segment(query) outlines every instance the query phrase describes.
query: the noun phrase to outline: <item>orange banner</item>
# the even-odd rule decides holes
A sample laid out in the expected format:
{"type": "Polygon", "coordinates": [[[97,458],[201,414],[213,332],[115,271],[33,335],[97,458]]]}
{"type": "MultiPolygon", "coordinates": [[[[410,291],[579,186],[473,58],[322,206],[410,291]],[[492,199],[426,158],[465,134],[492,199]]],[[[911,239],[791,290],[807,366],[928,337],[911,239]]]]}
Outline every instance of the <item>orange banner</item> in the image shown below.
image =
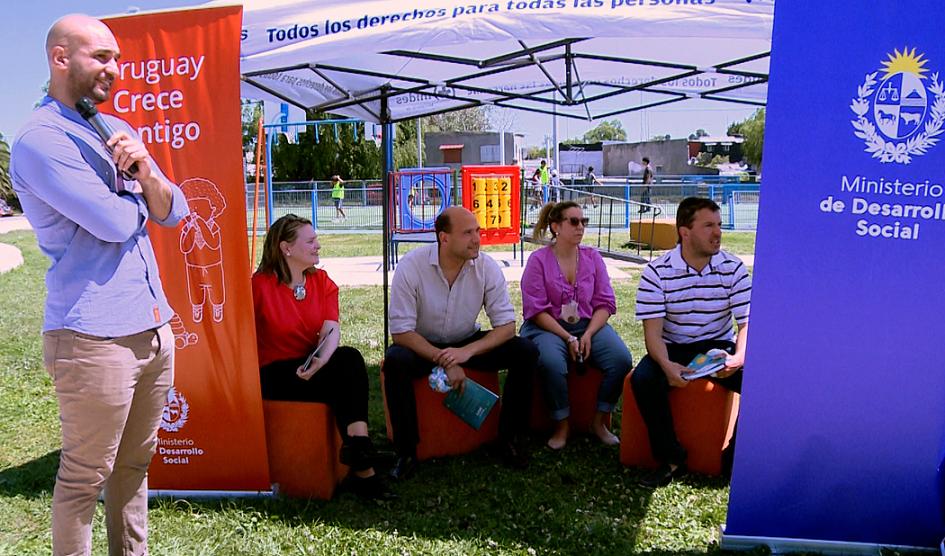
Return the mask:
{"type": "Polygon", "coordinates": [[[250,278],[246,268],[248,252],[239,91],[240,6],[133,15],[104,20],[116,36],[121,52],[118,81],[113,85],[111,100],[99,108],[123,118],[135,127],[163,172],[182,188],[192,214],[173,231],[155,225],[149,229],[157,256],[165,291],[175,314],[171,322],[177,347],[175,383],[166,403],[157,452],[150,467],[149,488],[181,490],[266,490],[270,487],[258,370],[250,278]]]}

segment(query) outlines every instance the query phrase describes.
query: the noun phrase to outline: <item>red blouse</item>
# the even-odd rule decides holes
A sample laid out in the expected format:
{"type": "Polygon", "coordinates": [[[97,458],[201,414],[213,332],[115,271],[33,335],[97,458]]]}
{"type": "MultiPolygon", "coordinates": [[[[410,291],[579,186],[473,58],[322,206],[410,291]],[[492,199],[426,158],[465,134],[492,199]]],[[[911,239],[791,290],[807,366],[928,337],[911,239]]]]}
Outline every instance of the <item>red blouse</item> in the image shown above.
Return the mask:
{"type": "Polygon", "coordinates": [[[318,344],[318,334],[326,320],[339,321],[338,287],[328,276],[324,270],[317,269],[305,276],[306,297],[301,302],[295,299],[293,290],[280,282],[274,273],[255,273],[252,278],[252,287],[259,363],[261,367],[276,361],[289,360],[306,357],[318,344]]]}

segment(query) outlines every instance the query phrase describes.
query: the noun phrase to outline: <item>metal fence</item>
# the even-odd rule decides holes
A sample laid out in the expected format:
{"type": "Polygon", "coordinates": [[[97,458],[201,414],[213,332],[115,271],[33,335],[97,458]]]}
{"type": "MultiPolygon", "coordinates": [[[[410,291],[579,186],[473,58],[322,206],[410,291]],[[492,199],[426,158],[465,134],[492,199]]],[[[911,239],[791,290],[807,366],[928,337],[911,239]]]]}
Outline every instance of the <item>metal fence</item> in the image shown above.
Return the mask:
{"type": "MultiPolygon", "coordinates": [[[[603,185],[588,186],[582,179],[565,179],[560,198],[577,200],[586,203],[590,197],[596,195],[656,205],[662,210],[658,218],[675,219],[677,206],[682,199],[691,196],[709,197],[722,207],[723,228],[735,230],[756,230],[760,189],[760,184],[728,183],[672,183],[669,176],[663,176],[659,182],[645,187],[637,177],[603,178],[603,185]]],[[[350,180],[345,182],[345,197],[340,210],[336,210],[331,194],[331,182],[325,181],[273,183],[273,189],[270,222],[285,214],[292,213],[310,218],[318,230],[380,230],[383,222],[381,181],[377,180],[350,180]]],[[[435,192],[420,189],[411,210],[420,215],[433,215],[440,204],[435,192]]],[[[634,205],[627,203],[618,209],[621,214],[608,214],[604,227],[627,228],[636,217],[634,205]]],[[[523,182],[523,204],[526,223],[533,214],[537,218],[537,207],[531,207],[529,184],[523,182]]],[[[258,208],[257,230],[266,230],[266,197],[261,189],[258,208]]],[[[247,225],[252,228],[254,184],[249,182],[246,189],[247,199],[247,225]]],[[[545,201],[558,197],[546,188],[542,196],[545,201]]],[[[460,196],[458,190],[453,192],[453,203],[457,202],[460,196]]]]}
{"type": "MultiPolygon", "coordinates": [[[[273,183],[272,202],[270,208],[270,222],[286,214],[294,214],[311,219],[316,229],[324,230],[375,229],[380,230],[382,225],[382,189],[380,180],[345,180],[344,198],[339,209],[331,196],[332,188],[330,181],[293,182],[273,183]]],[[[257,230],[266,230],[266,211],[267,199],[261,186],[257,211],[257,230]]],[[[252,224],[255,183],[249,183],[246,188],[247,202],[247,224],[251,230],[252,224]]]]}

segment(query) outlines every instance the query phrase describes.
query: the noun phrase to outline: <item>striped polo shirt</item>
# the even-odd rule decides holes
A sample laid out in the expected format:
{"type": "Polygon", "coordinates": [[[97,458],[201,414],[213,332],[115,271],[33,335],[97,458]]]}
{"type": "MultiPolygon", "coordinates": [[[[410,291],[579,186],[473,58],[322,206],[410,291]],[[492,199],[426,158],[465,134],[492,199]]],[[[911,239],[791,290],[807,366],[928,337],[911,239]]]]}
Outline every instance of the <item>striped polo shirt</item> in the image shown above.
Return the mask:
{"type": "Polygon", "coordinates": [[[675,249],[646,265],[640,280],[636,300],[636,320],[663,318],[663,341],[672,344],[686,344],[709,340],[721,340],[734,341],[732,318],[740,325],[749,322],[751,281],[746,265],[734,255],[721,251],[712,257],[707,265],[699,272],[689,266],[681,256],[681,248],[678,244],[675,249]]]}

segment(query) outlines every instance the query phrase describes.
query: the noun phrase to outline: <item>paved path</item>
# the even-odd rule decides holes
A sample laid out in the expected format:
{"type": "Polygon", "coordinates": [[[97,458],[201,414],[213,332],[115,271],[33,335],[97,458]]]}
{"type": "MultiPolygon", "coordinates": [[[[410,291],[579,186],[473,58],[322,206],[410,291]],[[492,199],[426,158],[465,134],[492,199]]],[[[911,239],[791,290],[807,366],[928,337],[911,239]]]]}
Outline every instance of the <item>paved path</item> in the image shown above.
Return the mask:
{"type": "MultiPolygon", "coordinates": [[[[0,274],[4,273],[15,268],[23,264],[23,260],[22,255],[19,249],[11,245],[0,243],[0,274]]],[[[13,216],[0,218],[0,234],[2,234],[17,230],[27,230],[32,229],[24,216],[13,216]]]]}

